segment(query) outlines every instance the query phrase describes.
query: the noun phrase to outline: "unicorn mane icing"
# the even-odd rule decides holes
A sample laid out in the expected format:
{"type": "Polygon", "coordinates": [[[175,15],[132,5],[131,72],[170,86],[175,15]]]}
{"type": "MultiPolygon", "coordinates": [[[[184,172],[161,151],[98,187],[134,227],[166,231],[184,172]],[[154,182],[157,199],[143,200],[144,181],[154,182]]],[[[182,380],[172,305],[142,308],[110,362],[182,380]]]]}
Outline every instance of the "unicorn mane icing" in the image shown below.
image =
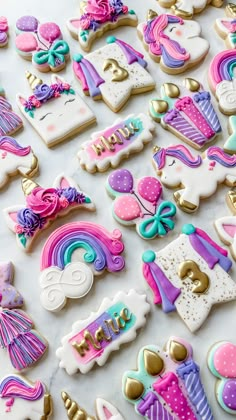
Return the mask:
{"type": "Polygon", "coordinates": [[[31,150],[31,148],[30,146],[24,147],[21,146],[14,138],[6,136],[2,137],[0,137],[0,150],[5,150],[3,151],[9,152],[18,156],[25,156],[29,154],[31,150]]]}
{"type": "Polygon", "coordinates": [[[166,156],[177,157],[180,161],[188,166],[193,167],[197,167],[201,165],[202,161],[202,159],[200,155],[196,157],[193,156],[187,148],[183,145],[177,145],[175,146],[171,146],[166,148],[162,148],[156,152],[153,158],[156,163],[159,170],[160,170],[165,166],[166,156]]]}
{"type": "Polygon", "coordinates": [[[10,104],[4,97],[0,96],[0,135],[5,135],[10,134],[18,130],[22,125],[22,121],[20,117],[12,111],[12,108],[10,104]]]}
{"type": "Polygon", "coordinates": [[[27,381],[17,375],[9,375],[2,380],[0,384],[0,394],[1,398],[7,398],[11,397],[16,398],[14,397],[21,398],[27,400],[34,401],[40,399],[44,395],[45,391],[44,385],[39,381],[37,381],[33,384],[31,384],[27,381]]]}
{"type": "Polygon", "coordinates": [[[232,167],[236,166],[236,156],[234,155],[231,156],[231,155],[225,153],[221,148],[212,146],[214,147],[210,147],[207,151],[207,158],[210,160],[216,161],[217,162],[223,166],[228,167],[232,167]]]}

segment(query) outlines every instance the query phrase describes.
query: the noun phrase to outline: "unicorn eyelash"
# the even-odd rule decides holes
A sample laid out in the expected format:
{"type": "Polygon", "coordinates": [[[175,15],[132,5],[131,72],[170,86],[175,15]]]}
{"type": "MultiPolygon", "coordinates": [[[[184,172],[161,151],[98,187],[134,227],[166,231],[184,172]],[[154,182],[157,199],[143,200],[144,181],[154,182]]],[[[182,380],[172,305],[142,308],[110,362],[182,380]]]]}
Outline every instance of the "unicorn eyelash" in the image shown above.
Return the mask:
{"type": "Polygon", "coordinates": [[[43,116],[40,118],[40,121],[44,120],[46,117],[47,116],[53,113],[50,112],[48,113],[47,113],[43,116]]]}
{"type": "Polygon", "coordinates": [[[170,165],[167,166],[173,166],[176,162],[174,159],[170,165]]]}
{"type": "Polygon", "coordinates": [[[64,104],[65,105],[68,103],[75,101],[75,97],[74,99],[67,100],[64,104]]]}
{"type": "Polygon", "coordinates": [[[169,31],[170,32],[174,31],[172,30],[175,29],[176,29],[176,27],[172,27],[169,31]]]}

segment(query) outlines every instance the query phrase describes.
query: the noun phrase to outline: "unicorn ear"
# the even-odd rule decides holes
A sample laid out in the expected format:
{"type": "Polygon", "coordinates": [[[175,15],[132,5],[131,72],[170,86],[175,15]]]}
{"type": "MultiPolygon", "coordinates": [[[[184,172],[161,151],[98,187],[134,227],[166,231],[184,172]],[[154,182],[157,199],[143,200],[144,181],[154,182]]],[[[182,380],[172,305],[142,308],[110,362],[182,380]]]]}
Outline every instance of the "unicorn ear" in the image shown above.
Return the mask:
{"type": "Polygon", "coordinates": [[[234,216],[230,216],[228,217],[224,217],[219,219],[215,221],[215,226],[218,233],[223,242],[224,242],[228,245],[232,244],[236,235],[236,217],[234,216]]]}
{"type": "Polygon", "coordinates": [[[24,108],[25,104],[25,102],[28,100],[21,95],[22,94],[17,94],[16,97],[16,101],[18,105],[21,109],[24,108]]]}
{"type": "Polygon", "coordinates": [[[68,28],[68,29],[73,37],[78,38],[78,34],[80,26],[80,20],[77,18],[71,18],[67,20],[66,24],[68,28]]]}
{"type": "Polygon", "coordinates": [[[17,224],[17,214],[20,210],[24,209],[24,206],[14,206],[4,209],[3,210],[3,214],[6,222],[10,230],[11,229],[15,234],[16,232],[15,227],[17,224]]]}
{"type": "Polygon", "coordinates": [[[52,84],[66,83],[64,82],[66,82],[64,78],[59,76],[60,75],[53,74],[51,77],[52,84]]]}
{"type": "Polygon", "coordinates": [[[228,18],[225,18],[221,19],[217,19],[216,22],[217,27],[221,30],[220,31],[227,35],[228,33],[232,31],[232,23],[233,19],[228,18]]]}
{"type": "Polygon", "coordinates": [[[117,409],[112,404],[105,400],[101,398],[97,398],[96,401],[96,408],[97,416],[99,420],[107,420],[111,419],[118,420],[122,420],[123,418],[117,409]]]}
{"type": "Polygon", "coordinates": [[[53,184],[54,188],[64,188],[73,187],[77,189],[78,190],[79,188],[78,184],[70,177],[65,175],[63,172],[62,174],[58,175],[55,180],[53,184]]]}

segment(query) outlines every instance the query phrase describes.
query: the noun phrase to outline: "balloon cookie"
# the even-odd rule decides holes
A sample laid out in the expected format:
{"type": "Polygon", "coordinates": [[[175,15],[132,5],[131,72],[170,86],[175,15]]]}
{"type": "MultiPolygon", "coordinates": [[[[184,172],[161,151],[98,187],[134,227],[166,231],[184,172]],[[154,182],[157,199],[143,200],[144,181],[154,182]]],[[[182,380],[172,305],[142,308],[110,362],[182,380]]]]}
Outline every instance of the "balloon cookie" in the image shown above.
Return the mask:
{"type": "Polygon", "coordinates": [[[101,226],[97,224],[83,221],[65,224],[56,230],[50,235],[43,248],[41,258],[41,272],[39,281],[42,289],[40,299],[44,308],[50,311],[59,311],[66,303],[68,297],[74,299],[84,297],[90,290],[93,284],[94,276],[100,275],[106,270],[112,273],[121,271],[125,265],[125,259],[120,255],[124,249],[124,245],[121,239],[121,232],[117,229],[111,233],[101,226]],[[76,261],[72,259],[73,252],[80,249],[82,253],[80,260],[76,261]]]}
{"type": "Polygon", "coordinates": [[[0,414],[1,420],[24,420],[30,418],[30,420],[49,420],[51,417],[53,412],[52,397],[48,392],[46,386],[39,380],[33,383],[23,376],[15,374],[10,374],[0,379],[0,414]]]}
{"type": "Polygon", "coordinates": [[[151,76],[146,69],[148,63],[144,60],[144,56],[127,43],[112,36],[107,38],[107,45],[83,57],[80,53],[73,56],[73,69],[76,77],[80,82],[85,95],[91,96],[94,100],[99,99],[103,99],[106,104],[115,112],[119,111],[133,94],[137,94],[154,89],[155,83],[151,76]]]}
{"type": "Polygon", "coordinates": [[[169,231],[174,229],[175,224],[172,220],[176,213],[176,208],[174,204],[168,201],[162,201],[162,185],[156,178],[147,176],[140,179],[134,179],[132,173],[126,169],[118,169],[110,174],[107,180],[106,189],[108,193],[114,200],[112,208],[112,214],[115,219],[124,226],[135,225],[138,233],[143,239],[152,239],[158,236],[165,236],[169,231]]]}
{"type": "Polygon", "coordinates": [[[46,72],[50,71],[57,72],[64,68],[69,57],[69,53],[70,51],[68,43],[62,39],[62,34],[58,25],[53,22],[47,22],[42,24],[33,16],[23,16],[16,21],[16,33],[15,46],[18,53],[25,59],[32,60],[32,63],[39,71],[46,72]]]}
{"type": "Polygon", "coordinates": [[[184,340],[178,337],[170,337],[164,349],[155,345],[148,345],[142,348],[138,355],[138,365],[137,370],[129,370],[124,373],[122,381],[122,389],[124,398],[129,402],[133,404],[136,412],[148,420],[173,420],[177,419],[186,420],[213,420],[213,415],[203,386],[201,380],[200,369],[193,359],[193,351],[191,345],[184,340]]]}
{"type": "Polygon", "coordinates": [[[144,145],[152,141],[153,137],[153,131],[155,130],[155,126],[147,115],[141,113],[137,115],[132,114],[125,118],[120,118],[112,125],[98,132],[92,134],[91,139],[82,144],[78,153],[78,157],[81,167],[91,173],[93,173],[97,171],[102,172],[106,171],[109,167],[117,167],[122,159],[129,157],[130,154],[137,153],[143,149],[144,145]]]}
{"type": "Polygon", "coordinates": [[[19,246],[25,251],[29,251],[36,236],[50,224],[54,220],[58,217],[64,216],[72,210],[82,208],[93,211],[95,207],[90,198],[82,191],[74,180],[62,174],[55,179],[52,188],[48,188],[44,189],[33,181],[25,177],[22,181],[22,188],[26,198],[26,205],[16,205],[3,210],[5,219],[8,226],[16,235],[16,239],[19,246]]]}
{"type": "Polygon", "coordinates": [[[125,343],[132,341],[136,338],[137,330],[147,323],[145,315],[150,311],[150,305],[147,303],[145,294],[140,294],[136,291],[132,289],[127,293],[121,291],[117,293],[113,299],[107,298],[103,299],[100,307],[97,312],[92,312],[87,319],[77,321],[72,326],[72,331],[67,335],[63,337],[61,342],[62,346],[56,350],[56,354],[60,361],[59,366],[65,369],[69,375],[75,374],[78,370],[82,373],[86,373],[91,370],[96,362],[100,367],[105,364],[111,352],[119,350],[120,346],[125,343]]]}
{"type": "Polygon", "coordinates": [[[201,27],[196,21],[184,21],[181,17],[165,14],[158,15],[152,10],[148,12],[147,21],[138,25],[138,35],[143,42],[144,46],[149,53],[152,59],[160,64],[161,69],[168,74],[177,74],[182,73],[188,69],[193,67],[201,63],[207,54],[209,49],[209,43],[201,37],[201,27]]]}
{"type": "Polygon", "coordinates": [[[215,28],[220,37],[224,39],[226,44],[227,48],[232,48],[232,49],[236,48],[236,18],[224,18],[220,19],[216,19],[215,26],[215,28]]]}
{"type": "Polygon", "coordinates": [[[219,108],[221,112],[227,115],[235,115],[236,111],[236,79],[234,74],[234,70],[236,66],[236,48],[231,50],[226,50],[219,53],[214,57],[210,64],[208,76],[210,88],[215,95],[219,103],[219,108]]]}
{"type": "Polygon", "coordinates": [[[161,87],[160,96],[151,100],[149,104],[149,112],[151,116],[156,122],[161,123],[162,127],[168,130],[174,134],[180,139],[196,149],[199,149],[209,144],[221,131],[221,126],[217,115],[213,107],[211,100],[211,96],[209,92],[204,90],[198,81],[190,78],[185,78],[183,87],[172,83],[164,83],[161,87]]]}
{"type": "Polygon", "coordinates": [[[228,216],[222,217],[216,220],[215,223],[215,227],[218,234],[220,238],[226,245],[230,246],[230,249],[232,257],[236,260],[236,193],[235,191],[232,191],[228,192],[226,201],[229,207],[233,213],[233,216],[228,216]]]}
{"type": "Polygon", "coordinates": [[[26,76],[33,90],[33,95],[25,98],[21,94],[17,94],[16,100],[21,111],[25,117],[42,138],[48,147],[51,147],[82,131],[92,124],[96,121],[94,114],[82,99],[69,84],[62,78],[53,74],[51,80],[51,85],[47,85],[40,79],[26,71],[26,76]]]}
{"type": "Polygon", "coordinates": [[[5,47],[8,43],[8,22],[6,18],[2,16],[0,18],[0,48],[3,47],[5,47]]]}
{"type": "Polygon", "coordinates": [[[164,248],[156,253],[151,250],[144,252],[142,259],[143,261],[143,275],[149,285],[152,289],[154,294],[154,303],[162,305],[162,309],[166,314],[176,310],[192,333],[199,329],[206,319],[211,310],[211,307],[215,304],[227,302],[236,299],[236,284],[228,273],[232,265],[232,261],[228,257],[228,252],[216,243],[202,230],[190,224],[185,224],[182,229],[182,233],[177,239],[172,241],[164,248]]]}
{"type": "Polygon", "coordinates": [[[223,3],[223,0],[158,0],[158,2],[162,7],[167,8],[171,8],[171,12],[180,17],[184,19],[188,19],[193,17],[193,15],[199,13],[204,10],[207,6],[211,4],[213,6],[217,7],[221,7],[223,3]]]}
{"type": "Polygon", "coordinates": [[[187,147],[179,144],[180,145],[171,145],[165,148],[154,147],[153,164],[163,184],[169,188],[180,188],[174,194],[174,198],[180,209],[188,213],[192,213],[198,210],[201,199],[209,197],[213,195],[217,189],[218,184],[224,183],[228,186],[236,186],[236,155],[232,156],[224,152],[221,148],[214,146],[208,148],[203,156],[199,155],[195,156],[191,153],[187,147]]]}
{"type": "Polygon", "coordinates": [[[23,124],[23,123],[20,117],[12,110],[12,106],[11,105],[6,99],[4,90],[2,89],[0,93],[0,136],[8,136],[13,134],[17,131],[22,128],[23,124]]]}
{"type": "Polygon", "coordinates": [[[72,18],[67,21],[67,26],[72,36],[79,41],[81,48],[86,51],[90,51],[92,45],[95,39],[101,37],[106,32],[121,26],[136,26],[138,21],[137,17],[134,10],[130,9],[120,0],[87,0],[80,3],[80,16],[72,18]]]}
{"type": "Polygon", "coordinates": [[[213,375],[217,378],[215,389],[216,397],[219,404],[223,410],[232,415],[236,415],[236,347],[233,343],[225,341],[221,341],[214,344],[209,351],[208,356],[208,366],[213,375]]]}
{"type": "Polygon", "coordinates": [[[70,396],[65,392],[63,391],[61,395],[67,413],[68,419],[71,419],[71,415],[76,416],[85,420],[124,420],[124,418],[116,408],[109,402],[101,398],[96,398],[96,411],[97,417],[91,416],[82,408],[78,405],[76,401],[72,400],[70,396]]]}
{"type": "MultiPolygon", "coordinates": [[[[29,367],[40,359],[47,349],[47,342],[38,332],[33,329],[34,325],[32,320],[25,312],[20,309],[24,303],[23,299],[19,292],[12,286],[13,276],[13,266],[11,262],[0,263],[0,323],[1,327],[0,334],[0,348],[6,349],[13,367],[18,371],[20,371],[29,367]]],[[[2,392],[0,390],[0,397],[2,396],[2,392]]]]}

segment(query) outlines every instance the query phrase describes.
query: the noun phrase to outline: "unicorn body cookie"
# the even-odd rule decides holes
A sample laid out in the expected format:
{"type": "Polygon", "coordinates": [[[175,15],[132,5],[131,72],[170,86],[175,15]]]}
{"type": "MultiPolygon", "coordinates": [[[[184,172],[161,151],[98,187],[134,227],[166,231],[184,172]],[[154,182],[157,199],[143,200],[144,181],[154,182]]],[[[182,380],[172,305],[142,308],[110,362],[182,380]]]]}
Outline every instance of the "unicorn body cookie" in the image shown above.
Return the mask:
{"type": "Polygon", "coordinates": [[[198,81],[190,78],[184,79],[184,86],[179,86],[172,83],[164,83],[161,87],[160,96],[151,100],[149,104],[149,112],[151,116],[155,121],[160,122],[163,128],[168,130],[187,143],[196,149],[199,149],[210,143],[221,131],[221,126],[217,115],[212,105],[210,92],[204,90],[198,81]]]}
{"type": "Polygon", "coordinates": [[[16,34],[15,44],[17,52],[24,58],[28,60],[32,60],[32,63],[39,71],[46,72],[50,71],[57,72],[64,68],[69,57],[70,50],[68,44],[63,40],[61,31],[58,25],[53,22],[49,22],[41,24],[39,23],[38,19],[33,16],[23,16],[16,21],[16,34]]]}
{"type": "Polygon", "coordinates": [[[131,26],[136,26],[138,21],[137,17],[134,10],[129,10],[127,6],[120,0],[87,0],[80,3],[80,17],[76,17],[72,18],[67,21],[67,26],[72,36],[79,41],[81,48],[85,51],[90,51],[92,45],[95,39],[102,36],[106,31],[115,29],[118,27],[126,25],[131,26]]]}
{"type": "Polygon", "coordinates": [[[153,164],[155,169],[160,177],[163,184],[169,188],[181,188],[174,193],[175,200],[180,209],[188,213],[196,212],[200,204],[200,199],[209,197],[215,193],[219,184],[224,183],[229,186],[236,186],[236,155],[231,156],[227,154],[220,148],[215,146],[209,147],[203,157],[199,155],[193,157],[188,148],[182,145],[175,145],[164,148],[154,147],[153,164]]]}
{"type": "Polygon", "coordinates": [[[162,14],[158,16],[155,12],[149,11],[147,22],[138,25],[138,34],[142,41],[143,39],[144,46],[149,52],[152,59],[160,63],[160,66],[163,71],[170,74],[179,74],[196,65],[203,61],[209,50],[209,43],[201,37],[201,27],[196,21],[185,21],[179,17],[166,14],[162,14]]]}
{"type": "Polygon", "coordinates": [[[221,7],[223,3],[223,0],[158,0],[158,2],[162,7],[167,8],[171,8],[171,12],[180,17],[184,19],[188,19],[193,17],[193,15],[199,13],[204,10],[207,6],[211,4],[213,6],[217,7],[221,7]]]}
{"type": "Polygon", "coordinates": [[[90,95],[94,100],[102,98],[107,105],[115,112],[118,112],[128,100],[131,95],[148,91],[154,89],[155,83],[151,76],[146,70],[147,64],[142,54],[137,51],[131,46],[123,41],[111,36],[107,38],[107,45],[83,57],[80,53],[73,56],[73,68],[75,75],[82,85],[85,95],[90,95]]]}
{"type": "Polygon", "coordinates": [[[3,47],[5,47],[8,43],[8,22],[6,18],[2,16],[0,18],[0,48],[3,47]]]}
{"type": "Polygon", "coordinates": [[[124,268],[125,264],[124,258],[120,255],[124,249],[124,245],[121,239],[121,232],[117,230],[111,233],[101,226],[97,224],[83,221],[65,224],[50,235],[44,246],[41,257],[41,272],[39,281],[42,290],[40,298],[42,304],[44,308],[50,311],[57,311],[64,307],[68,298],[77,299],[86,295],[90,290],[93,284],[94,276],[100,275],[106,270],[111,273],[115,273],[120,271],[124,268]],[[73,258],[73,253],[79,252],[79,259],[73,258]]]}
{"type": "Polygon", "coordinates": [[[19,246],[25,251],[29,251],[36,236],[54,220],[58,217],[63,216],[72,210],[82,208],[93,211],[95,207],[91,201],[90,197],[84,194],[74,180],[62,174],[55,179],[52,188],[44,189],[34,182],[24,177],[22,183],[22,188],[26,198],[26,205],[16,205],[3,210],[5,219],[8,226],[16,235],[16,239],[19,246]]]}

